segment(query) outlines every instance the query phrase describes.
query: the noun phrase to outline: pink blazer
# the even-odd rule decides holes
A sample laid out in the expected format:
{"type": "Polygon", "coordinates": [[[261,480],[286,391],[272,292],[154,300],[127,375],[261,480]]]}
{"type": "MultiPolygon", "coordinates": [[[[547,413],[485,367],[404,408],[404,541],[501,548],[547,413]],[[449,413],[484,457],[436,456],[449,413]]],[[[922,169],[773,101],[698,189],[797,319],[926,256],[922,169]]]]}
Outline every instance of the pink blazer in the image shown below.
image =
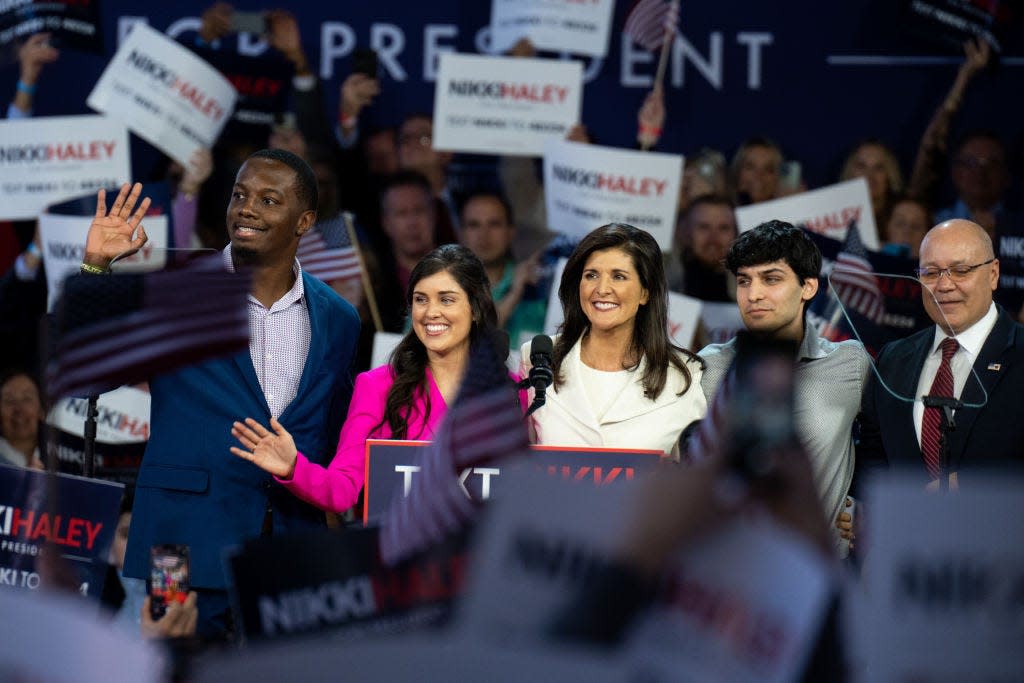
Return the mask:
{"type": "MultiPolygon", "coordinates": [[[[374,430],[383,418],[387,393],[393,384],[394,374],[390,365],[384,365],[358,375],[348,413],[341,431],[336,455],[326,468],[308,460],[302,453],[298,454],[293,475],[290,480],[276,479],[282,485],[299,498],[322,509],[333,512],[342,512],[355,504],[365,479],[365,441],[370,438],[391,439],[391,431],[386,423],[374,430]]],[[[407,438],[413,440],[431,440],[444,417],[447,406],[428,368],[427,372],[430,412],[425,420],[427,401],[419,392],[414,397],[412,414],[407,417],[409,425],[407,438]]]]}

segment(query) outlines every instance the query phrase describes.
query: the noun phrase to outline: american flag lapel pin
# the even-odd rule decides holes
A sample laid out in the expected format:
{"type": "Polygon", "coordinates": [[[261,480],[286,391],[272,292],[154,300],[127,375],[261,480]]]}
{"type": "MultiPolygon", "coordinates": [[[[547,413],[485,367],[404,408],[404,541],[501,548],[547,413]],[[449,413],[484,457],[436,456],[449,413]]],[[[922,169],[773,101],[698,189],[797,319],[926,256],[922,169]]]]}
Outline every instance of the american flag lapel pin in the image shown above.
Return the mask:
{"type": "Polygon", "coordinates": [[[988,370],[993,371],[1000,371],[1001,369],[1001,364],[999,363],[989,363],[987,367],[988,370]]]}

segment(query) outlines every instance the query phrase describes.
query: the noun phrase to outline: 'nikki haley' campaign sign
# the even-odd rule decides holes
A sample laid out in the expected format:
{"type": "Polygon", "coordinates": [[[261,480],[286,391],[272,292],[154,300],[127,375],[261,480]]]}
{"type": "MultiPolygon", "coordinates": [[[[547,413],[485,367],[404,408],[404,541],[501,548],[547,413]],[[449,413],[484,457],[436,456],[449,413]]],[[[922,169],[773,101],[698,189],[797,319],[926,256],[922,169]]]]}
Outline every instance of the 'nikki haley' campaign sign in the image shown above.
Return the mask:
{"type": "Polygon", "coordinates": [[[106,559],[115,533],[123,489],[121,484],[61,474],[51,475],[29,469],[0,466],[0,586],[34,590],[40,587],[41,579],[36,566],[43,547],[49,541],[59,550],[62,558],[75,569],[80,581],[80,592],[92,596],[100,595],[106,568],[106,559]],[[56,485],[52,490],[55,499],[48,499],[48,476],[54,476],[56,485]]]}

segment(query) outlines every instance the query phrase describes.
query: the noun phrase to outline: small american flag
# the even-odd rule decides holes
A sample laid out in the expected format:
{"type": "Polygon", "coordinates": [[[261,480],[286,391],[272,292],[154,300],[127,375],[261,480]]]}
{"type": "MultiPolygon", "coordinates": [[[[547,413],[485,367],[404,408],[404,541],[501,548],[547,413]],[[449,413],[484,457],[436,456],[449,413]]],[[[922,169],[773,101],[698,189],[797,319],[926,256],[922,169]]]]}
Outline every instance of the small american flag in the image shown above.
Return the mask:
{"type": "Polygon", "coordinates": [[[736,385],[736,370],[734,366],[730,368],[718,386],[705,417],[701,420],[690,440],[684,455],[685,462],[692,463],[704,461],[713,457],[721,451],[727,425],[727,418],[736,385]]]}
{"type": "Polygon", "coordinates": [[[296,255],[303,270],[325,282],[329,283],[334,281],[360,277],[360,267],[358,255],[350,240],[344,216],[340,216],[318,223],[304,235],[300,241],[296,255]]]}
{"type": "Polygon", "coordinates": [[[98,394],[125,384],[144,381],[156,374],[247,349],[249,342],[247,299],[252,280],[251,274],[225,272],[219,257],[190,264],[184,269],[143,274],[73,275],[66,280],[56,308],[55,351],[47,367],[47,381],[50,398],[54,400],[63,396],[98,394]]]}
{"type": "Polygon", "coordinates": [[[868,258],[868,252],[860,238],[856,223],[852,222],[848,228],[844,244],[838,255],[829,280],[842,304],[850,307],[876,323],[881,323],[885,310],[884,298],[879,288],[877,279],[868,258]]]}
{"type": "Polygon", "coordinates": [[[384,519],[380,539],[381,558],[391,566],[440,541],[448,534],[458,530],[475,515],[480,503],[468,497],[459,480],[462,469],[529,452],[529,443],[515,388],[491,340],[485,337],[474,345],[463,382],[454,404],[448,411],[435,439],[424,455],[420,473],[414,480],[407,497],[396,499],[384,519]]]}
{"type": "Polygon", "coordinates": [[[624,33],[631,37],[633,41],[650,51],[656,51],[661,47],[667,35],[674,35],[676,31],[679,13],[679,0],[637,0],[629,11],[624,26],[624,33]]]}

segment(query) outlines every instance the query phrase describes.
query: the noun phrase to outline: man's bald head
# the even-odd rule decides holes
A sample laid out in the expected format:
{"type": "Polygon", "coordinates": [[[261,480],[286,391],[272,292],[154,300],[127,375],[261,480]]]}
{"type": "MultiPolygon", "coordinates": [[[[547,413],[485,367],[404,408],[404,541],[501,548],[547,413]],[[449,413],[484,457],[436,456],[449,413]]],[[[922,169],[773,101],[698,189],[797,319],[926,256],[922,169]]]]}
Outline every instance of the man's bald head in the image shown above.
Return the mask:
{"type": "Polygon", "coordinates": [[[921,245],[921,249],[923,253],[926,244],[930,239],[942,237],[949,239],[962,240],[966,243],[971,243],[978,247],[985,260],[995,257],[993,242],[987,231],[978,224],[972,221],[964,219],[951,219],[938,224],[926,233],[921,245]]]}
{"type": "Polygon", "coordinates": [[[925,236],[920,248],[920,263],[923,301],[926,310],[933,321],[949,333],[959,334],[981,319],[992,306],[992,294],[999,280],[999,262],[995,259],[992,241],[987,232],[978,224],[968,220],[954,219],[936,225],[925,236]]]}

